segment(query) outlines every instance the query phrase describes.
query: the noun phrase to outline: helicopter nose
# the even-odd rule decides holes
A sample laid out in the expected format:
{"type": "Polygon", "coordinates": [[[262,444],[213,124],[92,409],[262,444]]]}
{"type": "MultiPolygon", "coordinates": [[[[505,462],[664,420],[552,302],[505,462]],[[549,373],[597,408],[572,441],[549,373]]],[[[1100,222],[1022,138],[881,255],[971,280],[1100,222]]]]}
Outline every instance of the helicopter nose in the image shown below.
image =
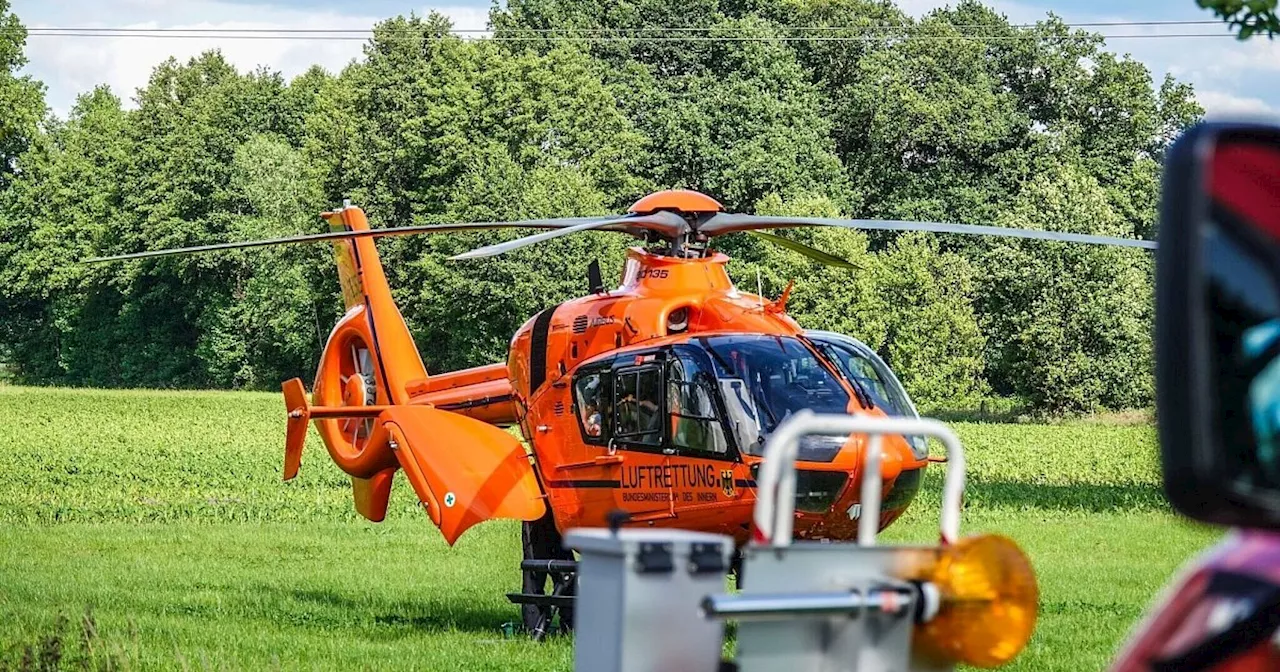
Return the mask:
{"type": "MultiPolygon", "coordinates": [[[[895,435],[885,435],[881,437],[880,447],[881,451],[880,470],[882,481],[891,481],[897,478],[904,468],[904,453],[909,451],[909,446],[903,438],[895,435]]],[[[858,453],[861,459],[859,464],[865,464],[865,455],[862,451],[870,447],[871,443],[870,437],[860,437],[860,441],[862,445],[858,453]]]]}
{"type": "Polygon", "coordinates": [[[897,441],[890,441],[888,436],[882,444],[883,453],[880,467],[882,479],[886,481],[896,479],[903,469],[904,464],[903,453],[899,448],[899,443],[906,444],[898,437],[891,437],[897,441]]]}

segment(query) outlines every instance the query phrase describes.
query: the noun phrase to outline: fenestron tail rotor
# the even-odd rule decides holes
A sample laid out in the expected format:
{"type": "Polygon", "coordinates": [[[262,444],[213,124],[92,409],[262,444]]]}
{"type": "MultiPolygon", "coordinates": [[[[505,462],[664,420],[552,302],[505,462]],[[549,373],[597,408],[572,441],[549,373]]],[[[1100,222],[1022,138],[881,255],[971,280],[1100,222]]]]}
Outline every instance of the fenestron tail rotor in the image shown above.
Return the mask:
{"type": "MultiPolygon", "coordinates": [[[[349,346],[350,358],[343,357],[342,370],[339,377],[343,389],[342,396],[344,405],[357,407],[375,405],[377,401],[377,379],[371,352],[366,344],[352,340],[349,346]]],[[[358,451],[363,449],[373,433],[375,419],[367,417],[348,417],[341,420],[341,433],[351,444],[353,449],[358,451]]]]}

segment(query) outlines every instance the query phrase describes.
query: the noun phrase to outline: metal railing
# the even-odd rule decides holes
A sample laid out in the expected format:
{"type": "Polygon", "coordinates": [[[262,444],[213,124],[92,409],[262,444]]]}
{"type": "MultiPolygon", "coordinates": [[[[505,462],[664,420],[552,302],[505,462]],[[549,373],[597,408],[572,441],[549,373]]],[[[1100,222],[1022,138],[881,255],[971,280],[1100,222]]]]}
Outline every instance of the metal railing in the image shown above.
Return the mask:
{"type": "Polygon", "coordinates": [[[952,543],[958,538],[961,505],[964,487],[964,455],[959,439],[951,429],[939,421],[921,418],[855,416],[831,414],[816,414],[806,409],[790,416],[775,429],[765,447],[765,458],[758,476],[758,498],[754,512],[754,523],[757,534],[756,544],[787,546],[792,542],[795,503],[796,461],[801,437],[814,434],[835,435],[868,434],[861,483],[861,511],[858,530],[858,544],[866,546],[874,545],[880,518],[882,479],[880,468],[884,435],[921,435],[937,439],[945,446],[947,456],[940,524],[943,543],[952,543]]]}

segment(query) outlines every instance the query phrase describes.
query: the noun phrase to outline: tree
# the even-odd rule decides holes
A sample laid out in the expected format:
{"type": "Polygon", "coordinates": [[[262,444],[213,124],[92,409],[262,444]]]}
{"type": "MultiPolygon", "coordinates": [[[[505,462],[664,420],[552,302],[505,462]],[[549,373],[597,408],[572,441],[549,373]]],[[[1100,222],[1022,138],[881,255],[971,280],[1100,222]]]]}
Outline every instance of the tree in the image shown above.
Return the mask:
{"type": "Polygon", "coordinates": [[[9,191],[0,233],[12,251],[13,263],[5,265],[5,300],[15,318],[4,322],[22,380],[95,385],[176,386],[258,386],[267,382],[249,372],[265,369],[272,378],[285,371],[294,376],[316,350],[313,301],[296,301],[305,321],[287,311],[272,316],[306,328],[308,348],[277,342],[275,349],[254,346],[244,313],[249,302],[264,311],[284,303],[286,280],[307,269],[273,267],[272,261],[297,252],[269,252],[248,262],[244,255],[226,254],[84,268],[75,261],[97,254],[302,231],[314,221],[317,197],[298,197],[289,174],[301,161],[275,145],[245,145],[258,129],[279,138],[299,137],[303,102],[289,100],[279,76],[264,72],[240,75],[215,52],[179,64],[172,60],[157,67],[149,86],[139,92],[139,109],[125,113],[116,97],[103,87],[80,98],[67,123],[53,126],[19,160],[25,168],[9,191]],[[226,348],[228,329],[246,343],[226,348]],[[273,285],[250,297],[244,293],[256,283],[273,285]],[[264,164],[254,168],[245,155],[264,154],[264,164]]]}
{"type": "Polygon", "coordinates": [[[16,72],[26,64],[24,49],[27,33],[17,16],[9,10],[10,0],[0,0],[0,110],[5,111],[0,117],[0,190],[6,188],[15,174],[21,169],[18,159],[37,135],[39,125],[45,116],[47,109],[43,100],[43,85],[28,75],[18,76],[16,72]]]}
{"type": "Polygon", "coordinates": [[[1244,41],[1256,34],[1264,33],[1271,37],[1280,32],[1280,18],[1277,14],[1277,0],[1196,0],[1200,7],[1212,10],[1215,15],[1221,18],[1237,30],[1237,38],[1244,41]]]}
{"type": "MultiPolygon", "coordinates": [[[[321,313],[326,324],[336,318],[336,279],[329,251],[320,246],[267,248],[231,254],[237,263],[229,293],[220,297],[215,309],[204,312],[196,354],[206,365],[211,381],[219,387],[254,388],[275,387],[281,380],[314,370],[329,324],[321,325],[321,313]]],[[[315,205],[318,201],[316,185],[307,180],[301,152],[278,136],[260,135],[252,137],[235,151],[229,187],[244,199],[232,224],[232,238],[241,240],[292,235],[309,231],[316,220],[315,205]]]]}
{"type": "Polygon", "coordinates": [[[777,24],[727,2],[654,0],[614,3],[591,0],[518,0],[490,13],[496,36],[523,38],[508,50],[547,49],[563,44],[561,35],[547,36],[544,43],[529,39],[550,27],[622,35],[624,39],[584,40],[581,46],[600,62],[600,73],[644,142],[645,154],[639,155],[641,175],[654,186],[694,188],[713,195],[728,208],[743,210],[768,194],[789,189],[802,189],[829,193],[839,202],[848,203],[850,194],[831,138],[826,103],[777,24]],[[678,26],[700,31],[679,36],[653,34],[652,26],[678,26]]]}
{"type": "MultiPolygon", "coordinates": [[[[1151,257],[1147,251],[1101,246],[1002,240],[989,242],[980,275],[979,304],[983,333],[987,335],[987,374],[998,392],[1018,394],[1042,410],[1075,412],[1150,405],[1153,393],[1151,341],[1151,257]]],[[[1106,235],[1120,235],[1128,227],[1097,181],[1078,167],[1064,166],[1031,180],[996,222],[1000,225],[1106,235]]]]}
{"type": "MultiPolygon", "coordinates": [[[[0,259],[6,260],[1,266],[14,264],[19,253],[29,245],[33,234],[29,221],[5,215],[17,197],[11,190],[14,179],[26,169],[21,158],[34,144],[38,146],[31,163],[40,163],[50,146],[40,135],[40,124],[47,114],[43,99],[43,86],[29,76],[18,76],[17,72],[26,63],[24,49],[27,33],[17,16],[9,11],[9,0],[0,0],[0,107],[4,112],[0,117],[0,259]]],[[[40,298],[27,283],[0,291],[0,311],[5,317],[0,324],[0,362],[16,368],[19,352],[25,348],[18,341],[28,344],[32,326],[47,309],[42,303],[48,297],[40,298]]],[[[14,276],[28,271],[0,268],[0,280],[17,280],[14,276]]]]}
{"type": "Polygon", "coordinates": [[[59,382],[71,370],[87,365],[98,371],[91,378],[106,385],[118,379],[105,369],[111,361],[85,348],[98,334],[96,317],[82,310],[95,304],[97,285],[112,275],[104,269],[87,269],[79,264],[106,236],[106,223],[119,216],[121,204],[120,175],[128,161],[127,120],[118,98],[103,86],[79,97],[66,122],[50,126],[21,156],[21,169],[5,193],[5,206],[0,217],[0,277],[0,309],[7,317],[0,321],[0,337],[10,350],[11,365],[22,380],[33,382],[59,382]]]}
{"type": "Polygon", "coordinates": [[[912,234],[897,238],[878,258],[876,290],[885,308],[886,331],[884,341],[875,345],[886,362],[895,370],[914,400],[925,407],[968,408],[989,393],[990,387],[983,375],[985,337],[980,329],[974,303],[978,287],[973,266],[964,256],[942,250],[938,240],[919,234],[912,234]]]}
{"type": "MultiPolygon", "coordinates": [[[[320,178],[331,202],[345,197],[366,207],[374,224],[399,225],[602,214],[621,210],[652,187],[636,174],[644,143],[602,79],[592,58],[572,44],[512,53],[494,42],[469,42],[448,35],[449,23],[439,15],[396,19],[379,24],[363,61],[348,68],[322,96],[321,111],[309,118],[308,163],[329,167],[320,178]]],[[[489,232],[386,240],[378,243],[395,296],[431,371],[504,360],[511,333],[536,312],[583,292],[587,262],[597,257],[605,269],[621,267],[623,240],[608,234],[578,236],[492,259],[459,263],[446,258],[477,246],[529,233],[518,231],[489,232]]]]}
{"type": "MultiPolygon", "coordinates": [[[[1153,237],[1161,161],[1170,142],[1202,115],[1189,86],[1106,51],[1102,39],[1051,16],[1031,27],[1019,26],[976,0],[962,0],[915,20],[883,0],[514,0],[490,12],[495,34],[519,40],[461,40],[438,13],[379,22],[361,57],[336,74],[314,68],[289,82],[269,70],[240,73],[216,52],[159,65],[131,111],[105,88],[85,95],[68,120],[42,119],[41,104],[0,121],[0,152],[10,152],[0,184],[0,347],[26,383],[273,388],[281,377],[308,376],[341,305],[329,245],[315,245],[169,258],[87,268],[71,262],[83,256],[319,231],[318,213],[350,199],[382,226],[616,213],[655,188],[695,187],[738,211],[965,222],[1153,237]],[[652,26],[689,28],[655,36],[652,26]]],[[[874,346],[924,405],[967,404],[990,391],[1023,397],[1043,409],[1072,411],[1148,403],[1151,263],[1140,253],[1053,244],[819,228],[781,234],[855,261],[858,271],[832,269],[746,234],[717,238],[738,284],[776,297],[794,279],[790,310],[805,326],[849,332],[874,346]]],[[[450,262],[458,252],[528,233],[504,230],[384,239],[377,243],[396,298],[432,372],[502,360],[512,332],[535,313],[583,293],[587,263],[598,259],[608,276],[620,269],[629,240],[610,232],[571,236],[491,259],[450,262]]],[[[38,92],[38,84],[12,76],[22,40],[0,43],[0,95],[38,92]]]]}
{"type": "MultiPolygon", "coordinates": [[[[859,267],[853,271],[820,265],[799,254],[748,236],[726,241],[725,248],[733,253],[729,271],[741,287],[754,292],[758,281],[767,296],[778,296],[788,283],[795,282],[787,311],[806,328],[830,330],[855,336],[875,349],[897,373],[915,401],[928,407],[969,405],[988,391],[982,378],[984,344],[973,308],[974,281],[972,267],[964,257],[940,250],[937,241],[920,235],[901,236],[880,253],[869,252],[867,235],[852,230],[825,227],[792,231],[787,235],[842,257],[859,267]]],[[[786,199],[772,193],[756,204],[754,211],[760,214],[837,217],[844,215],[829,198],[809,192],[794,192],[786,199]]]]}

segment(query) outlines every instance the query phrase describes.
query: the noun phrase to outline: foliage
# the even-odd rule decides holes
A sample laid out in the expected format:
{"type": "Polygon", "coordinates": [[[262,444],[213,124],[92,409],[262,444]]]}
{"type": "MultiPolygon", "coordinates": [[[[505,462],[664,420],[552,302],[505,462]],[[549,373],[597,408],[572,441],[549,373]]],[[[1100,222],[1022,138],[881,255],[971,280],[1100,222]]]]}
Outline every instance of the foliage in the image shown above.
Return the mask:
{"type": "Polygon", "coordinates": [[[1277,0],[1197,0],[1197,4],[1202,8],[1211,9],[1215,15],[1221,18],[1237,30],[1237,37],[1241,40],[1246,40],[1256,34],[1264,33],[1270,36],[1280,33],[1280,16],[1277,16],[1277,0]]]}
{"type": "Polygon", "coordinates": [[[43,97],[43,85],[28,75],[19,76],[17,72],[27,63],[23,51],[27,34],[17,16],[10,12],[10,0],[0,0],[0,109],[5,111],[0,117],[0,190],[8,186],[18,166],[18,158],[37,137],[39,125],[46,113],[43,97]]]}
{"type": "MultiPolygon", "coordinates": [[[[1146,402],[1154,392],[1150,335],[1153,316],[1150,296],[1151,256],[1144,251],[1098,246],[1057,244],[1037,245],[1020,242],[991,242],[984,257],[979,304],[989,348],[987,358],[992,382],[999,389],[1025,397],[1039,408],[1073,411],[1094,411],[1103,408],[1134,408],[1146,402]]],[[[1126,225],[1095,180],[1077,170],[1063,169],[1037,176],[1014,200],[997,221],[1005,226],[1118,236],[1126,225]]]]}
{"type": "MultiPolygon", "coordinates": [[[[800,229],[788,235],[811,246],[827,250],[859,266],[852,272],[820,265],[791,251],[749,237],[729,243],[731,276],[742,286],[754,289],[757,273],[766,295],[779,295],[788,283],[795,282],[787,312],[807,327],[853,334],[881,353],[914,397],[936,404],[968,406],[983,394],[982,365],[983,340],[972,308],[972,268],[964,256],[939,250],[936,241],[915,235],[898,238],[879,254],[869,253],[864,233],[841,229],[800,229]]],[[[840,216],[830,199],[801,191],[787,200],[772,195],[757,203],[753,211],[766,215],[840,216]]]]}
{"type": "MultiPolygon", "coordinates": [[[[500,40],[459,40],[441,15],[395,17],[378,24],[361,57],[336,74],[314,68],[290,82],[267,70],[239,73],[217,52],[160,64],[130,111],[105,86],[82,95],[67,119],[44,119],[38,83],[12,75],[21,61],[21,28],[0,4],[6,42],[0,43],[0,97],[21,110],[0,123],[0,150],[11,169],[0,183],[0,361],[16,382],[102,386],[273,389],[282,378],[310,376],[341,305],[328,246],[295,246],[97,266],[73,263],[98,254],[321,231],[317,214],[349,199],[381,226],[617,213],[651,190],[676,186],[701,189],[736,211],[1006,224],[1153,237],[1160,162],[1171,139],[1202,114],[1189,87],[1169,77],[1156,83],[1141,63],[1104,51],[1101,38],[1050,18],[1023,28],[974,0],[915,19],[879,0],[718,0],[514,0],[490,13],[495,34],[500,40]],[[673,25],[700,29],[657,40],[635,38],[642,29],[673,25]],[[566,39],[566,28],[610,35],[607,39],[566,39]]],[[[991,394],[1018,395],[1044,412],[1150,405],[1150,264],[1131,253],[829,229],[784,234],[854,260],[859,271],[835,271],[746,235],[720,239],[738,284],[776,296],[795,279],[791,310],[806,327],[840,330],[870,343],[891,363],[918,402],[929,407],[968,405],[991,394]]],[[[432,372],[504,360],[512,331],[538,311],[582,293],[589,261],[617,273],[628,241],[608,233],[574,235],[494,259],[461,263],[448,256],[525,232],[507,231],[384,239],[378,245],[398,302],[432,372]]]]}
{"type": "Polygon", "coordinates": [[[984,339],[971,302],[976,290],[973,268],[963,256],[940,250],[937,241],[918,235],[898,237],[879,258],[877,295],[882,302],[886,325],[885,342],[875,345],[914,397],[932,404],[963,408],[971,406],[989,390],[982,375],[984,339]]]}

